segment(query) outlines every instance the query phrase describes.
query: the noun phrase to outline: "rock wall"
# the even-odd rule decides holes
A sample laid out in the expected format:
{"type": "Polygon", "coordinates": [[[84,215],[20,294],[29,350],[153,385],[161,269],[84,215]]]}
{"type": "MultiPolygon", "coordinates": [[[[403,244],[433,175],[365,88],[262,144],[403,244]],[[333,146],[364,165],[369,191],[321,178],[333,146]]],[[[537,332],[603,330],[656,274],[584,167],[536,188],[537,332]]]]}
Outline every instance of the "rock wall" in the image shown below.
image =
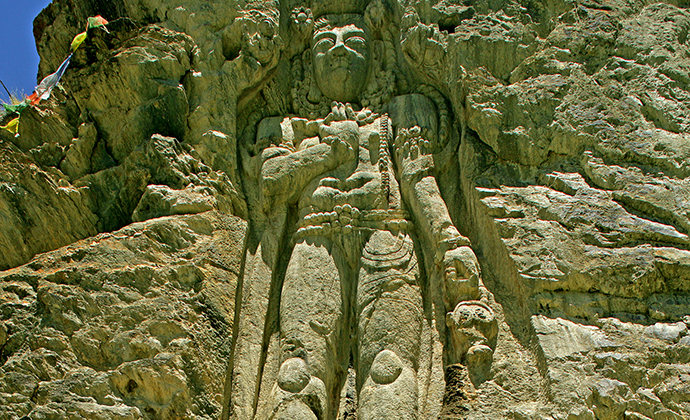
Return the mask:
{"type": "MultiPolygon", "coordinates": [[[[260,188],[249,181],[252,168],[242,164],[243,145],[254,141],[261,118],[301,114],[291,95],[294,61],[306,36],[291,28],[302,19],[294,7],[328,8],[339,2],[199,2],[179,0],[55,0],[35,19],[34,30],[41,59],[38,79],[56,70],[88,16],[100,14],[110,21],[109,34],[94,28],[49,101],[23,112],[18,137],[0,131],[0,351],[0,419],[126,418],[163,419],[214,419],[229,418],[231,369],[242,296],[246,248],[269,222],[257,213],[260,188]]],[[[438,184],[454,223],[472,243],[499,327],[492,362],[486,381],[470,381],[461,365],[447,366],[441,419],[681,419],[690,417],[690,188],[690,87],[689,13],[684,2],[612,1],[439,1],[381,2],[381,12],[395,22],[394,52],[394,86],[379,96],[423,91],[445,105],[450,148],[436,154],[438,184]]]]}
{"type": "Polygon", "coordinates": [[[53,419],[78,418],[116,419],[143,418],[217,418],[222,410],[224,377],[230,350],[234,312],[235,287],[239,273],[246,223],[238,218],[212,211],[197,215],[170,216],[133,224],[112,233],[103,233],[36,257],[27,265],[2,273],[2,360],[0,393],[2,418],[13,419],[21,417],[53,419]]]}

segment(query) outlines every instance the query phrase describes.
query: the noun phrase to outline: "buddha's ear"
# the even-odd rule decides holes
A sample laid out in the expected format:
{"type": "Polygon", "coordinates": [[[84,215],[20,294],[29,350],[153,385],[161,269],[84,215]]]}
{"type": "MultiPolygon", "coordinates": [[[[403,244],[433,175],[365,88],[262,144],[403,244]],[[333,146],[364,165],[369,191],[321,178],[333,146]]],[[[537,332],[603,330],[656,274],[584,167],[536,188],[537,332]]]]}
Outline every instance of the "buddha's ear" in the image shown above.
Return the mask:
{"type": "Polygon", "coordinates": [[[453,314],[453,312],[448,312],[446,315],[446,326],[449,328],[453,328],[455,325],[455,321],[454,321],[452,316],[453,314]]]}
{"type": "Polygon", "coordinates": [[[323,99],[323,94],[317,84],[315,79],[313,78],[312,77],[312,82],[310,86],[310,89],[308,93],[307,98],[310,102],[314,103],[318,103],[322,101],[323,99]]]}

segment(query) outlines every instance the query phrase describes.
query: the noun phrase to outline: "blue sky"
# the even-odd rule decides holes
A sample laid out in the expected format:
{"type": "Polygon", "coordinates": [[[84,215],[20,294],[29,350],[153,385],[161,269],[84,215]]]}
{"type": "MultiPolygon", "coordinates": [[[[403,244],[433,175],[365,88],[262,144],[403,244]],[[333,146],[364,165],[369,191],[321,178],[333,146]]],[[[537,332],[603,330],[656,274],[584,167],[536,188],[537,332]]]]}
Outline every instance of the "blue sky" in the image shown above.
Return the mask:
{"type": "MultiPolygon", "coordinates": [[[[37,83],[38,57],[33,36],[33,20],[38,13],[49,4],[51,0],[0,0],[1,9],[0,18],[0,78],[12,93],[18,93],[31,94],[37,83]]],[[[7,93],[0,85],[0,100],[8,101],[7,93]]]]}

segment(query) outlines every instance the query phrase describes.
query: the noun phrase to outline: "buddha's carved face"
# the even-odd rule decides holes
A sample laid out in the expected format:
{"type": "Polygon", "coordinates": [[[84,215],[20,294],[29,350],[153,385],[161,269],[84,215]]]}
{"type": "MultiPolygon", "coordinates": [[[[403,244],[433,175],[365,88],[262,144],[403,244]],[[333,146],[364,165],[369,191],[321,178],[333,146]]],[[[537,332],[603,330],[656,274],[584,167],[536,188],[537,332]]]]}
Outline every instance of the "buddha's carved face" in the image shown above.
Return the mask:
{"type": "Polygon", "coordinates": [[[342,102],[353,102],[357,101],[362,90],[366,84],[369,70],[369,62],[370,56],[368,38],[366,32],[355,24],[348,24],[321,29],[316,31],[312,40],[313,65],[315,78],[318,86],[324,96],[332,100],[342,102]]]}

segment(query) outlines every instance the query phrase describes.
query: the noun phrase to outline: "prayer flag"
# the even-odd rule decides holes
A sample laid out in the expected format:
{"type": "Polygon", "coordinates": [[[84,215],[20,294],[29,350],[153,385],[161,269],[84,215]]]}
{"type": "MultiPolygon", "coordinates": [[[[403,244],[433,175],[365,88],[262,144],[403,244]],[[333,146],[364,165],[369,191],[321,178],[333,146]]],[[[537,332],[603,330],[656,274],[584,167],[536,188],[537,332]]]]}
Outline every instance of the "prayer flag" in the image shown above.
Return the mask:
{"type": "Polygon", "coordinates": [[[5,129],[15,134],[17,134],[18,131],[19,117],[17,117],[12,120],[8,122],[5,126],[0,126],[0,128],[5,129]]]}
{"type": "Polygon", "coordinates": [[[100,27],[104,30],[109,33],[109,31],[105,27],[109,22],[105,19],[99,15],[96,15],[98,16],[88,18],[88,22],[87,29],[95,28],[100,27]]]}
{"type": "MultiPolygon", "coordinates": [[[[2,104],[4,110],[3,114],[10,113],[20,113],[30,105],[36,105],[39,101],[49,99],[53,89],[58,83],[64,74],[69,65],[74,52],[78,49],[87,38],[89,29],[101,27],[104,30],[109,33],[106,26],[109,22],[101,16],[99,15],[93,17],[89,17],[87,23],[87,30],[75,36],[71,44],[71,52],[59,67],[55,73],[49,75],[42,80],[31,95],[26,98],[23,102],[11,104],[2,104]]],[[[16,134],[18,128],[19,116],[4,126],[0,127],[8,130],[16,134]]]]}
{"type": "Polygon", "coordinates": [[[72,52],[76,51],[79,46],[83,43],[87,36],[87,32],[83,32],[74,37],[74,38],[71,44],[71,50],[72,52]]]}
{"type": "Polygon", "coordinates": [[[81,33],[75,36],[71,44],[71,51],[75,52],[87,38],[87,33],[89,29],[101,27],[104,30],[109,33],[109,32],[105,26],[110,23],[99,15],[97,16],[88,18],[87,31],[81,33]]]}
{"type": "Polygon", "coordinates": [[[29,102],[25,100],[25,101],[15,104],[7,104],[3,103],[2,105],[4,109],[7,113],[20,113],[26,108],[29,106],[29,102]]]}
{"type": "Polygon", "coordinates": [[[60,66],[56,72],[44,78],[32,94],[28,98],[32,106],[35,105],[41,100],[49,99],[52,90],[58,83],[65,72],[70,62],[73,53],[71,53],[60,66]]]}

